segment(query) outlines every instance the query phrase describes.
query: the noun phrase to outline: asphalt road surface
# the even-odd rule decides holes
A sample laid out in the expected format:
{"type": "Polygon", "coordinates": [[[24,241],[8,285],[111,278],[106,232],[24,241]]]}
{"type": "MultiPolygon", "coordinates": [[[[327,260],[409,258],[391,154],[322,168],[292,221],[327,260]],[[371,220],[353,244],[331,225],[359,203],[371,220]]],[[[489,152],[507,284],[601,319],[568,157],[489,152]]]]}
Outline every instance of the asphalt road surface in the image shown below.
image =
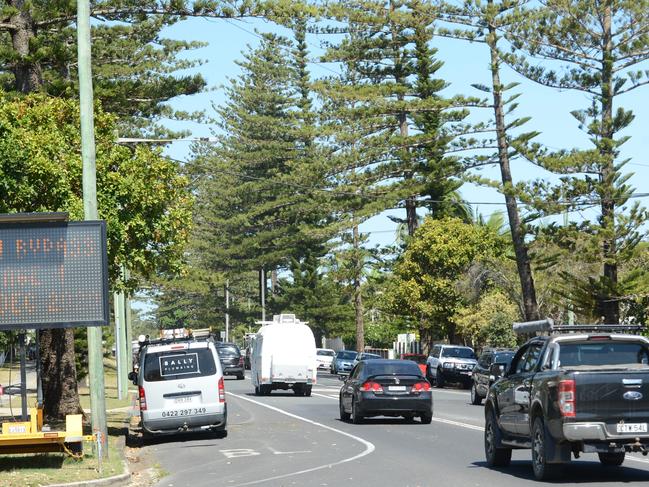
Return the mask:
{"type": "MultiPolygon", "coordinates": [[[[233,378],[226,379],[228,414],[228,436],[222,439],[212,435],[181,435],[154,440],[143,447],[167,474],[156,486],[161,487],[243,486],[252,485],[279,486],[352,486],[356,487],[461,486],[502,486],[541,485],[533,479],[529,450],[514,451],[512,465],[503,469],[488,469],[484,462],[483,439],[483,407],[470,405],[468,391],[453,389],[434,389],[434,415],[432,424],[406,423],[400,418],[376,418],[359,425],[342,422],[338,416],[338,392],[341,384],[335,376],[319,376],[311,397],[297,397],[291,392],[275,391],[269,396],[255,397],[250,380],[238,381],[233,378]]],[[[624,465],[618,468],[602,467],[594,454],[585,454],[568,466],[558,483],[564,485],[612,486],[617,485],[649,486],[649,457],[628,454],[624,465]]]]}

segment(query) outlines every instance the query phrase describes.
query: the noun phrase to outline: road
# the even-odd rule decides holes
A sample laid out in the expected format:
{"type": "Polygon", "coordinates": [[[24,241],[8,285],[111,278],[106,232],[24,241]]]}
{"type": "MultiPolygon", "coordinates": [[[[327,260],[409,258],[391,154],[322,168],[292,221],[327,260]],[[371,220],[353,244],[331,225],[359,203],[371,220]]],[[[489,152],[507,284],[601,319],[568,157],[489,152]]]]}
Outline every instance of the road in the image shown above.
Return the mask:
{"type": "MultiPolygon", "coordinates": [[[[431,425],[406,424],[402,419],[386,418],[370,419],[360,426],[343,422],[338,419],[338,391],[341,383],[333,376],[319,377],[311,397],[296,397],[291,393],[273,392],[271,396],[256,397],[248,377],[244,382],[226,378],[228,413],[228,436],[223,438],[207,435],[187,435],[156,439],[143,447],[167,474],[156,487],[244,486],[249,485],[282,486],[427,486],[437,485],[458,486],[503,486],[540,485],[533,479],[529,451],[515,451],[511,467],[495,470],[485,467],[483,448],[483,407],[470,405],[468,391],[448,389],[434,389],[434,417],[431,425]]],[[[629,456],[621,468],[602,468],[594,454],[586,454],[567,467],[560,483],[566,485],[612,486],[617,485],[646,485],[649,480],[649,459],[640,455],[629,456]]]]}

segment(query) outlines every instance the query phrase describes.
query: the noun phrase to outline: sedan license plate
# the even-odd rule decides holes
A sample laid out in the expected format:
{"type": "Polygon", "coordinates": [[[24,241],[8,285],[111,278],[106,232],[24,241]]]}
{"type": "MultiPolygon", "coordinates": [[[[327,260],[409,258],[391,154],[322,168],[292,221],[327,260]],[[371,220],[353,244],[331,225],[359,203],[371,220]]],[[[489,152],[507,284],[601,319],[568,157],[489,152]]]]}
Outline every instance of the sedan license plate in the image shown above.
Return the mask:
{"type": "Polygon", "coordinates": [[[647,423],[621,423],[616,425],[618,433],[647,433],[648,429],[647,427],[647,423]]]}
{"type": "Polygon", "coordinates": [[[398,392],[402,392],[406,390],[406,387],[404,386],[388,386],[388,390],[391,391],[398,392]]]}

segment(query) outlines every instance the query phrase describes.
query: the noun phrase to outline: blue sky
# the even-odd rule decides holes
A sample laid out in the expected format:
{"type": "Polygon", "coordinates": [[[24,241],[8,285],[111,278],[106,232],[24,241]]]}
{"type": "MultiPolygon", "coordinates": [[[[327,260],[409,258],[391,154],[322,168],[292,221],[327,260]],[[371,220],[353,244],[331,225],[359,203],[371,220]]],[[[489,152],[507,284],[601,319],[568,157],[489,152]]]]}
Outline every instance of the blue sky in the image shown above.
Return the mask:
{"type": "MultiPolygon", "coordinates": [[[[258,20],[244,21],[193,18],[181,22],[167,29],[163,34],[171,39],[197,40],[207,42],[209,46],[192,52],[190,57],[208,61],[198,69],[206,79],[211,90],[202,94],[174,99],[172,103],[174,107],[185,110],[206,110],[209,115],[215,114],[211,106],[224,102],[223,86],[240,72],[235,62],[248,45],[256,45],[260,39],[254,35],[253,30],[278,32],[282,30],[271,23],[258,20]]],[[[570,115],[570,111],[587,107],[589,102],[585,95],[573,92],[554,90],[531,83],[505,67],[502,77],[504,83],[519,82],[521,95],[516,117],[532,116],[532,120],[523,127],[525,131],[537,130],[542,133],[536,140],[556,149],[588,146],[587,137],[578,129],[576,120],[570,115]]],[[[439,49],[438,56],[445,64],[437,75],[450,83],[446,95],[457,94],[481,96],[480,92],[471,87],[471,83],[489,84],[488,53],[486,46],[455,40],[437,38],[433,44],[439,49]]],[[[619,98],[623,106],[634,111],[636,118],[626,134],[632,137],[623,147],[623,156],[632,159],[626,170],[635,173],[630,182],[638,192],[648,192],[649,183],[649,85],[619,98]]],[[[391,244],[394,240],[395,224],[384,215],[378,215],[364,224],[362,230],[370,233],[370,243],[375,244],[391,244]]],[[[460,190],[464,199],[476,203],[503,203],[503,197],[494,190],[467,184],[460,190]]],[[[512,163],[514,180],[527,180],[549,177],[540,170],[522,159],[512,163]]],[[[168,148],[168,155],[183,160],[189,156],[190,143],[177,141],[168,148]]],[[[474,211],[487,215],[494,211],[504,211],[504,205],[473,204],[474,211]]],[[[211,126],[190,124],[183,127],[192,130],[192,136],[211,136],[211,126]]],[[[320,64],[314,62],[310,67],[314,77],[333,74],[320,64]]],[[[310,34],[308,42],[314,53],[314,59],[320,51],[320,37],[310,34]]],[[[482,171],[483,175],[499,179],[499,170],[495,168],[482,171]]],[[[579,219],[581,215],[575,214],[570,218],[579,219]]],[[[646,205],[649,201],[645,198],[640,200],[646,205]]]]}

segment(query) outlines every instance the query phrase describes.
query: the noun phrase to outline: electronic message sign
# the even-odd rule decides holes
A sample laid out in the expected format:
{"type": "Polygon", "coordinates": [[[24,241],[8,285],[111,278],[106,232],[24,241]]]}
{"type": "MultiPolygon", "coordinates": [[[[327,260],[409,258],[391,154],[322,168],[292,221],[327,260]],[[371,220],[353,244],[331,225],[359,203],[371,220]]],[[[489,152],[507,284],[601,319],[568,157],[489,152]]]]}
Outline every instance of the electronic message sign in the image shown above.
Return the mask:
{"type": "Polygon", "coordinates": [[[106,227],[102,220],[64,223],[22,223],[0,224],[0,330],[17,329],[41,329],[107,325],[109,316],[108,303],[108,285],[106,227]]]}

